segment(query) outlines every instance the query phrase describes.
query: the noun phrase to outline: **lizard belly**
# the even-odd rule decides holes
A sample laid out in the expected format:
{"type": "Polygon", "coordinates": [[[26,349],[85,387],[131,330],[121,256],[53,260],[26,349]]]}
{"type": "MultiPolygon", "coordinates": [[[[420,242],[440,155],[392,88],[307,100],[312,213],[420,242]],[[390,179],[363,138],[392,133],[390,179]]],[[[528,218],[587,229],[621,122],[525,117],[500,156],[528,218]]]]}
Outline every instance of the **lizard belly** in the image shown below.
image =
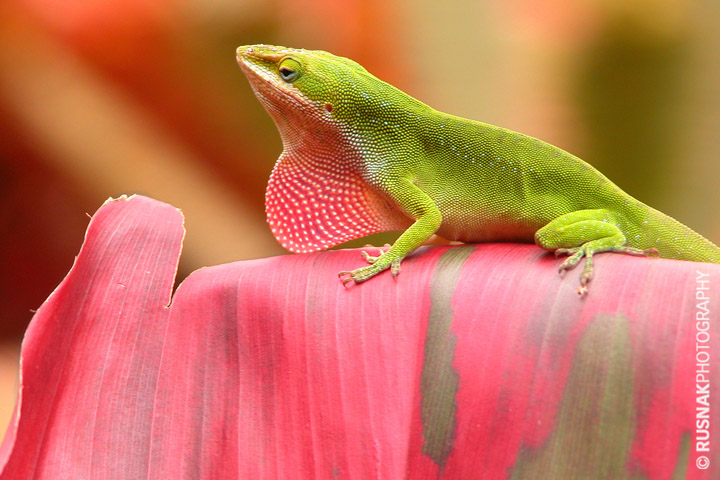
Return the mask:
{"type": "Polygon", "coordinates": [[[544,225],[510,212],[502,212],[494,213],[486,211],[473,211],[469,213],[452,209],[444,209],[440,206],[443,217],[442,223],[436,234],[449,240],[465,242],[465,243],[478,242],[512,241],[525,243],[534,241],[534,233],[544,225]]]}

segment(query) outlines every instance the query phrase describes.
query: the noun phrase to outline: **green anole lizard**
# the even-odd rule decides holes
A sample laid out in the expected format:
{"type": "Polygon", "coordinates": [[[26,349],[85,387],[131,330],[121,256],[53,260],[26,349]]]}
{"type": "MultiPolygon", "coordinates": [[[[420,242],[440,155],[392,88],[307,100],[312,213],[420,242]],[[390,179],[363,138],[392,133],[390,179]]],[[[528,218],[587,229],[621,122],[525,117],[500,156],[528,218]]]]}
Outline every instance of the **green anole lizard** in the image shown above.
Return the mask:
{"type": "Polygon", "coordinates": [[[256,95],[277,125],[284,147],[271,175],[266,194],[266,215],[275,238],[288,250],[299,253],[316,251],[380,231],[405,230],[390,248],[376,257],[363,253],[369,265],[339,274],[344,283],[362,282],[389,268],[394,276],[399,273],[401,260],[435,234],[449,240],[465,242],[513,241],[534,242],[541,248],[569,255],[560,266],[560,272],[573,268],[584,256],[586,260],[580,279],[579,293],[585,293],[593,272],[593,254],[609,251],[686,260],[720,263],[720,248],[672,218],[632,198],[589,164],[553,145],[510,130],[439,112],[375,77],[352,60],[324,52],[265,45],[239,46],[236,56],[256,95]]]}

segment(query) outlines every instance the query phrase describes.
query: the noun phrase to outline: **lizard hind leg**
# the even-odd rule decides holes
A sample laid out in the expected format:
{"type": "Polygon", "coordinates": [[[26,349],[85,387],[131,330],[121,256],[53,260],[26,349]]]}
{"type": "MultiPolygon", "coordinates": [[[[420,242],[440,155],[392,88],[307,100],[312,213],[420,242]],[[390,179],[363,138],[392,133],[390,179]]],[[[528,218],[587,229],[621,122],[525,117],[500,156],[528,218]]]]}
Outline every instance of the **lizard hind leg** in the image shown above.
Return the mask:
{"type": "Polygon", "coordinates": [[[563,215],[555,219],[537,231],[535,235],[535,243],[543,249],[555,251],[555,255],[568,254],[568,258],[562,263],[559,269],[561,273],[575,267],[584,256],[586,260],[580,279],[579,293],[584,294],[587,290],[587,285],[593,276],[593,254],[603,252],[618,252],[636,255],[650,255],[658,252],[627,246],[627,240],[617,222],[613,212],[603,209],[581,210],[563,215]]]}

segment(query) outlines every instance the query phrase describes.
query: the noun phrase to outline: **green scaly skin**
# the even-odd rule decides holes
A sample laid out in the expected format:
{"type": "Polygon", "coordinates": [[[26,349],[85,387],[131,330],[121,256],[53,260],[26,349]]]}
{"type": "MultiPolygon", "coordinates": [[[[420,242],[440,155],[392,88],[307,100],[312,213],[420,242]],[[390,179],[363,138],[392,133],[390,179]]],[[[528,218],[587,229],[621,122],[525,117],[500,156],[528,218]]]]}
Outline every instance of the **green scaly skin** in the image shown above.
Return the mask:
{"type": "Polygon", "coordinates": [[[595,253],[612,251],[639,255],[658,255],[665,258],[720,263],[720,248],[670,217],[632,198],[586,162],[544,141],[505,129],[439,112],[368,73],[357,62],[325,52],[264,45],[238,47],[237,60],[258,97],[277,124],[285,147],[271,175],[266,198],[266,209],[271,229],[282,245],[294,252],[316,251],[378,231],[405,230],[394,244],[376,257],[364,254],[369,266],[339,273],[343,283],[364,281],[387,269],[397,276],[402,259],[434,235],[461,242],[532,241],[545,249],[569,255],[559,268],[561,272],[572,268],[585,256],[579,291],[584,293],[593,273],[592,258],[595,253]]]}

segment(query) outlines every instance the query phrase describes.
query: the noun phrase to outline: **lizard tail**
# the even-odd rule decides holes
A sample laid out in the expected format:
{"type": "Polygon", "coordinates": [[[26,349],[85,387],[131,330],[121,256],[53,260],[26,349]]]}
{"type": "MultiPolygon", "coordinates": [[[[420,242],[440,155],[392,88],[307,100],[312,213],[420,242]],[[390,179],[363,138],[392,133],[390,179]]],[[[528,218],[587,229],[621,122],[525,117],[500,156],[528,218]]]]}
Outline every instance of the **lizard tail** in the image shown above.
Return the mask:
{"type": "Polygon", "coordinates": [[[660,257],[684,260],[716,263],[720,263],[720,248],[712,242],[675,219],[648,206],[648,212],[646,217],[642,222],[650,234],[641,235],[642,240],[638,247],[644,249],[653,248],[657,249],[660,257]]]}

